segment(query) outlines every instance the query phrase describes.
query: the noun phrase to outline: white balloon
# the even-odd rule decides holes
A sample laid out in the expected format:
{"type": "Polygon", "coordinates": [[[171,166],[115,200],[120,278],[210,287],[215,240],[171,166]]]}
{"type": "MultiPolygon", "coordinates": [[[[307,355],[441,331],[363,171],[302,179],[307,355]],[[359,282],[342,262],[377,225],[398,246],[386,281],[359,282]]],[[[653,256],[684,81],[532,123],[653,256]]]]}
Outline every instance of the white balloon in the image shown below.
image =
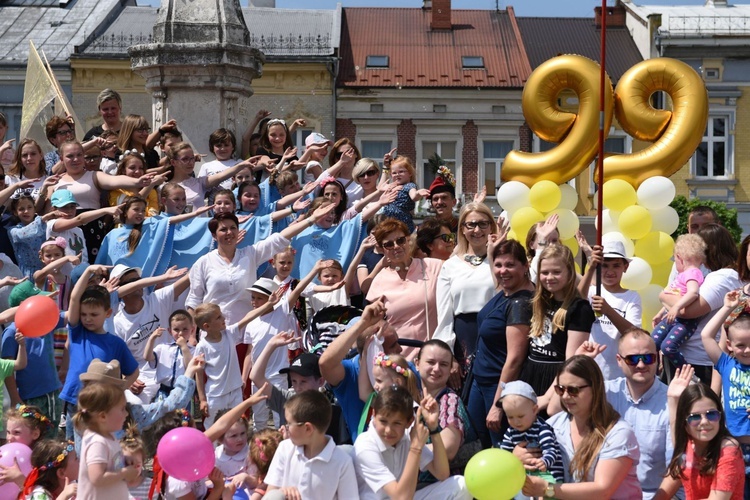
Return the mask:
{"type": "Polygon", "coordinates": [[[652,231],[660,231],[671,235],[677,228],[679,224],[679,216],[676,210],[670,206],[666,206],[662,208],[648,209],[652,217],[652,231]]]}
{"type": "Polygon", "coordinates": [[[568,209],[558,208],[549,213],[551,214],[556,214],[560,217],[557,226],[559,234],[561,240],[566,240],[574,237],[580,226],[580,221],[576,214],[573,211],[568,209]]]}
{"type": "Polygon", "coordinates": [[[605,244],[609,241],[618,241],[622,243],[625,249],[626,257],[633,258],[635,249],[635,246],[633,240],[629,239],[619,232],[611,232],[602,235],[602,243],[605,244]]]}
{"type": "Polygon", "coordinates": [[[621,285],[626,289],[639,291],[647,287],[650,283],[653,273],[650,265],[644,260],[635,256],[630,262],[627,270],[623,275],[621,281],[621,285]]]}
{"type": "MultiPolygon", "coordinates": [[[[618,219],[619,221],[620,212],[608,209],[604,209],[602,213],[602,221],[603,225],[602,234],[606,234],[612,232],[619,232],[618,219]]],[[[595,218],[595,226],[598,230],[598,218],[595,218]]]]}
{"type": "Polygon", "coordinates": [[[562,195],[558,208],[562,208],[574,211],[577,205],[578,201],[578,194],[573,186],[569,184],[563,184],[559,185],[562,195]]]}
{"type": "Polygon", "coordinates": [[[510,181],[502,184],[497,192],[497,200],[499,205],[504,209],[511,213],[523,207],[529,207],[530,203],[529,194],[530,188],[524,184],[518,181],[510,181]]]}
{"type": "Polygon", "coordinates": [[[676,190],[674,184],[669,178],[661,176],[654,176],[644,181],[639,187],[637,191],[637,196],[638,204],[650,210],[663,208],[669,205],[675,197],[676,190]]]}

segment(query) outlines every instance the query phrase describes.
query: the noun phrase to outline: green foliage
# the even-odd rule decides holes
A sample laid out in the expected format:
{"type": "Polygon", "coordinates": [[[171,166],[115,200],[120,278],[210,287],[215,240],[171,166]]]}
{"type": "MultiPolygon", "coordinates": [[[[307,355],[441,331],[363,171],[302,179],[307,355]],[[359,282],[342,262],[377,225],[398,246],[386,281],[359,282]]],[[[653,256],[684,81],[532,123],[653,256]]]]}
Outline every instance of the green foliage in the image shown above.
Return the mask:
{"type": "Polygon", "coordinates": [[[680,219],[679,225],[672,237],[675,238],[680,235],[687,233],[687,221],[689,212],[697,206],[707,206],[715,210],[719,217],[722,225],[728,229],[736,243],[740,244],[742,235],[742,230],[737,221],[737,209],[728,209],[724,203],[710,200],[704,200],[696,198],[689,200],[680,195],[675,197],[670,206],[676,210],[680,219]]]}
{"type": "Polygon", "coordinates": [[[428,159],[427,163],[433,174],[437,174],[439,167],[445,164],[444,160],[436,153],[435,153],[428,159]]]}

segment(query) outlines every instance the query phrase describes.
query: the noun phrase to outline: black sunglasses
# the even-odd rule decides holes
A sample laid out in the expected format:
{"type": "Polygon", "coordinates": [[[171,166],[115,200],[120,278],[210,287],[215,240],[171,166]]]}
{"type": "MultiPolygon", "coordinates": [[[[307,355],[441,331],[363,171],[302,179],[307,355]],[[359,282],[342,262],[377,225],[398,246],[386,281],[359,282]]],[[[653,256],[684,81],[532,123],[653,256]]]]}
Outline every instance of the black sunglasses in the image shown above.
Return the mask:
{"type": "Polygon", "coordinates": [[[591,387],[589,385],[575,386],[566,386],[557,384],[553,386],[555,391],[558,396],[563,396],[566,391],[572,397],[577,397],[580,393],[581,390],[587,387],[591,387]]]}
{"type": "Polygon", "coordinates": [[[376,169],[370,169],[372,170],[368,170],[359,175],[358,178],[370,177],[378,175],[379,171],[376,169]]]}
{"type": "Polygon", "coordinates": [[[436,238],[432,241],[439,239],[441,239],[444,243],[448,244],[449,243],[455,243],[455,238],[456,238],[455,234],[451,233],[447,234],[441,234],[435,237],[436,238]]]}
{"type": "Polygon", "coordinates": [[[384,248],[390,249],[395,247],[396,246],[402,246],[406,244],[407,238],[403,236],[391,241],[384,241],[381,246],[384,248]]]}
{"type": "Polygon", "coordinates": [[[628,366],[636,366],[642,361],[646,365],[650,365],[654,364],[657,360],[657,354],[636,354],[634,355],[620,355],[620,356],[628,366]]]}

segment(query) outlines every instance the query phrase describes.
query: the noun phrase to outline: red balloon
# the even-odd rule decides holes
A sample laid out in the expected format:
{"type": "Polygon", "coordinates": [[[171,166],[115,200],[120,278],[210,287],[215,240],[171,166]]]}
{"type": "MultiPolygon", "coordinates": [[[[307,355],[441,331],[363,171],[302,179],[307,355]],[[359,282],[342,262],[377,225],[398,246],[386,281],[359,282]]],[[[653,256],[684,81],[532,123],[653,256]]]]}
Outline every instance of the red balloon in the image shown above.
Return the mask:
{"type": "Polygon", "coordinates": [[[37,295],[28,298],[21,303],[15,315],[15,322],[17,330],[27,337],[39,337],[51,332],[58,323],[60,312],[56,302],[47,296],[37,295]]]}

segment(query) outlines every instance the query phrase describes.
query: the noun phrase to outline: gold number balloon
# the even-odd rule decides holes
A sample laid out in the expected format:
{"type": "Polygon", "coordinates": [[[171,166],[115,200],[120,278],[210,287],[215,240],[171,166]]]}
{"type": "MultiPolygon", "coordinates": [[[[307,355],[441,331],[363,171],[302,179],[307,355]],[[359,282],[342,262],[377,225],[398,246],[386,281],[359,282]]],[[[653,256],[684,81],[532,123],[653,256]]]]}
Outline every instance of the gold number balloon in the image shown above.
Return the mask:
{"type": "MultiPolygon", "coordinates": [[[[648,178],[659,175],[668,177],[680,169],[690,158],[702,139],[708,116],[708,96],[703,80],[689,65],[673,59],[660,58],[644,61],[634,66],[622,76],[613,95],[610,80],[606,80],[604,128],[606,137],[612,122],[612,110],[625,131],[633,137],[655,143],[643,150],[632,154],[605,154],[604,167],[605,180],[616,178],[625,180],[636,187],[648,178]],[[650,105],[651,96],[658,91],[664,91],[672,101],[672,110],[657,110],[650,105]]],[[[564,55],[551,59],[538,67],[531,75],[524,89],[522,100],[524,116],[532,131],[546,141],[558,143],[557,147],[542,153],[510,152],[503,165],[502,176],[503,181],[519,181],[529,186],[540,180],[551,180],[559,184],[566,182],[582,172],[594,159],[598,151],[599,107],[599,64],[582,56],[564,55]],[[557,98],[564,89],[572,89],[579,97],[578,113],[565,112],[558,107],[557,98]]]]}
{"type": "Polygon", "coordinates": [[[604,161],[604,181],[615,178],[625,179],[636,187],[649,178],[655,176],[669,177],[680,169],[691,157],[702,140],[708,116],[708,95],[703,80],[690,66],[678,60],[667,58],[659,58],[644,61],[632,67],[622,76],[615,90],[615,115],[625,132],[638,139],[655,143],[636,153],[607,156],[604,161]],[[664,91],[672,99],[672,111],[654,109],[651,104],[651,95],[658,91],[664,91]]]}
{"type": "MultiPolygon", "coordinates": [[[[585,57],[576,55],[562,55],[546,61],[533,72],[525,85],[522,97],[523,113],[530,128],[545,141],[559,143],[556,147],[546,152],[534,153],[511,151],[504,160],[501,179],[519,181],[529,186],[540,180],[549,180],[561,185],[580,173],[590,164],[598,149],[600,68],[597,63],[585,57]],[[579,104],[578,113],[562,110],[558,104],[559,93],[568,88],[577,93],[579,104]]],[[[612,121],[613,95],[611,82],[607,75],[605,85],[605,135],[609,130],[612,121]]]]}

